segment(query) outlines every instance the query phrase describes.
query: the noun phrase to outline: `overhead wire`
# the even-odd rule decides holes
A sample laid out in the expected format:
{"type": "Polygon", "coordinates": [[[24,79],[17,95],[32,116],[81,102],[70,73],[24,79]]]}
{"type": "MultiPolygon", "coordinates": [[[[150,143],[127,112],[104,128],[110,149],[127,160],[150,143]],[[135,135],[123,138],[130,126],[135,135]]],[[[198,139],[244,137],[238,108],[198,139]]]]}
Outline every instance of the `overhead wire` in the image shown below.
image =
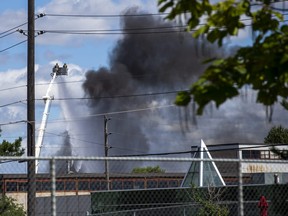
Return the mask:
{"type": "MultiPolygon", "coordinates": [[[[171,25],[172,26],[168,25],[170,26],[166,26],[148,27],[134,28],[116,29],[98,29],[90,30],[92,29],[86,30],[52,30],[45,30],[45,32],[54,32],[54,31],[58,33],[65,32],[115,32],[115,31],[117,32],[125,30],[126,31],[137,31],[150,30],[167,29],[184,28],[188,27],[186,26],[188,25],[179,25],[175,26],[171,25]]],[[[44,31],[42,30],[34,30],[37,31],[44,31]]]]}
{"type": "MultiPolygon", "coordinates": [[[[112,120],[125,121],[132,121],[130,120],[137,122],[139,121],[139,118],[133,117],[125,118],[125,119],[123,118],[115,117],[111,116],[113,117],[108,117],[112,120]]],[[[164,126],[171,126],[171,123],[165,123],[167,124],[157,122],[157,125],[164,126]]]]}
{"type": "Polygon", "coordinates": [[[10,125],[15,124],[23,123],[27,123],[27,121],[25,120],[18,120],[20,121],[8,122],[4,123],[0,123],[0,126],[10,125]]]}
{"type": "Polygon", "coordinates": [[[85,14],[86,15],[80,14],[55,14],[45,13],[45,16],[56,17],[74,17],[91,18],[104,18],[125,17],[135,17],[152,16],[161,16],[168,15],[168,13],[158,13],[136,14],[105,14],[99,15],[91,14],[93,15],[85,14]]]}
{"type": "Polygon", "coordinates": [[[103,146],[104,144],[102,143],[94,142],[86,140],[78,139],[72,136],[70,136],[62,134],[58,134],[51,132],[49,132],[45,131],[45,133],[53,135],[60,137],[61,137],[65,138],[70,137],[68,138],[74,140],[87,143],[92,144],[99,145],[103,146]]]}
{"type": "MultiPolygon", "coordinates": [[[[14,30],[19,28],[23,26],[28,24],[28,22],[25,22],[21,24],[11,28],[0,33],[0,35],[2,35],[14,30]]],[[[35,17],[35,21],[36,20],[45,16],[45,14],[43,13],[39,13],[41,14],[37,14],[35,17]]]]}
{"type": "MultiPolygon", "coordinates": [[[[44,33],[62,34],[77,35],[148,35],[166,34],[179,33],[183,33],[188,31],[186,29],[176,29],[175,27],[175,29],[163,31],[139,31],[141,30],[135,31],[128,31],[124,30],[117,32],[112,32],[114,31],[107,29],[109,30],[40,30],[44,33]]],[[[222,29],[222,27],[212,27],[214,28],[210,28],[210,32],[211,31],[215,29],[222,29]]],[[[193,32],[197,31],[197,29],[192,29],[188,32],[193,32]]],[[[245,24],[244,27],[252,26],[252,24],[245,24]]],[[[284,22],[288,21],[287,19],[278,22],[284,22]]]]}
{"type": "Polygon", "coordinates": [[[50,123],[68,122],[70,121],[80,121],[88,117],[102,117],[106,115],[113,115],[117,114],[130,113],[146,111],[158,109],[173,107],[177,106],[173,104],[169,104],[167,105],[157,106],[134,109],[131,109],[119,111],[109,112],[94,114],[92,114],[84,116],[80,116],[72,118],[60,119],[55,119],[48,122],[50,123]]]}
{"type": "MultiPolygon", "coordinates": [[[[288,146],[288,143],[284,143],[266,144],[261,144],[259,145],[259,143],[249,143],[252,145],[257,145],[259,146],[252,146],[246,147],[248,146],[242,147],[237,147],[222,149],[211,149],[211,147],[217,147],[217,143],[216,145],[208,145],[207,147],[209,152],[219,152],[224,151],[222,152],[234,150],[239,150],[256,149],[265,147],[282,146],[288,146]]],[[[169,155],[182,154],[186,154],[190,153],[190,154],[194,153],[207,152],[205,149],[201,151],[199,147],[197,150],[182,151],[176,152],[177,151],[173,152],[153,153],[128,155],[112,155],[115,157],[134,157],[153,156],[162,156],[169,155]]],[[[229,145],[245,145],[245,143],[233,143],[229,144],[225,144],[228,146],[229,145]]]]}
{"type": "MultiPolygon", "coordinates": [[[[49,17],[73,17],[80,18],[78,17],[85,18],[110,18],[129,17],[138,17],[157,16],[165,16],[170,14],[171,13],[167,13],[163,12],[164,13],[151,13],[133,14],[97,14],[99,15],[91,14],[84,14],[86,15],[80,14],[61,14],[45,13],[45,16],[49,17]]],[[[252,8],[254,6],[262,6],[265,4],[257,2],[252,2],[251,4],[252,8]]],[[[286,2],[288,0],[278,0],[280,1],[271,2],[271,4],[274,4],[286,2]]],[[[279,8],[274,8],[277,9],[279,8]]],[[[283,10],[286,11],[288,10],[283,10]]]]}
{"type": "MultiPolygon", "coordinates": [[[[83,80],[76,80],[74,81],[61,81],[53,83],[53,85],[68,84],[78,83],[82,83],[85,81],[83,80]]],[[[3,91],[10,90],[16,88],[14,89],[18,88],[27,87],[27,85],[19,85],[21,86],[17,86],[1,89],[0,88],[0,92],[3,91]]],[[[134,75],[130,77],[135,78],[142,78],[142,77],[144,78],[150,76],[154,76],[154,74],[146,74],[142,75],[134,75]]],[[[39,83],[35,83],[36,86],[44,85],[48,85],[51,83],[49,82],[41,82],[39,83]]],[[[100,81],[108,80],[112,80],[116,78],[110,77],[110,78],[106,78],[98,79],[100,81]]]]}
{"type": "Polygon", "coordinates": [[[12,31],[14,32],[10,32],[4,35],[0,36],[0,39],[8,36],[12,34],[16,33],[16,31],[12,31]]]}
{"type": "MultiPolygon", "coordinates": [[[[28,22],[24,22],[26,23],[23,23],[0,33],[0,39],[10,35],[13,34],[19,30],[19,28],[23,26],[28,24],[28,22]],[[16,31],[13,31],[14,30],[16,29],[16,31]],[[13,32],[11,32],[12,30],[13,32]]],[[[15,47],[20,45],[28,41],[26,40],[22,40],[24,41],[19,42],[4,49],[0,50],[0,53],[4,52],[15,47]]],[[[44,17],[44,15],[45,14],[41,13],[37,15],[36,14],[35,20],[39,19],[40,18],[44,17]]]]}
{"type": "Polygon", "coordinates": [[[19,88],[27,87],[27,85],[20,85],[18,86],[10,87],[2,89],[0,89],[0,92],[3,91],[11,90],[19,88]]]}
{"type": "MultiPolygon", "coordinates": [[[[122,95],[106,96],[88,97],[82,97],[76,98],[78,97],[64,98],[55,98],[53,99],[57,101],[78,100],[87,100],[104,99],[122,98],[133,97],[137,97],[150,96],[154,96],[166,94],[176,94],[182,91],[187,91],[185,90],[177,90],[173,91],[160,92],[148,93],[136,94],[126,95],[122,95]]],[[[37,100],[44,100],[42,99],[34,99],[37,100]]]]}
{"type": "MultiPolygon", "coordinates": [[[[27,22],[24,23],[19,25],[11,28],[5,31],[0,33],[0,35],[2,35],[9,32],[19,28],[20,27],[24,26],[25,25],[29,23],[27,22]]],[[[15,30],[15,32],[16,32],[16,31],[15,30]]]]}
{"type": "MultiPolygon", "coordinates": [[[[49,122],[50,124],[62,122],[76,121],[80,121],[87,118],[88,117],[102,117],[106,115],[110,115],[126,113],[136,112],[145,111],[156,109],[171,107],[172,107],[176,106],[174,104],[172,105],[161,106],[155,107],[151,107],[139,109],[128,110],[115,112],[104,113],[94,114],[83,116],[78,117],[74,118],[67,119],[58,119],[50,120],[49,122]]],[[[26,120],[25,122],[27,122],[26,120]]],[[[4,125],[3,123],[2,125],[4,125]]]]}
{"type": "MultiPolygon", "coordinates": [[[[52,100],[59,101],[76,100],[87,100],[104,99],[122,98],[135,97],[152,96],[167,94],[175,94],[182,91],[186,91],[184,90],[176,90],[174,91],[159,92],[149,93],[137,94],[127,95],[123,95],[107,96],[91,97],[67,98],[55,98],[52,100]]],[[[22,103],[28,101],[26,100],[19,100],[21,101],[17,101],[2,105],[0,105],[0,109],[1,108],[8,106],[14,105],[18,103],[22,103]]],[[[41,101],[44,99],[42,98],[36,98],[35,101],[41,101]]]]}
{"type": "MultiPolygon", "coordinates": [[[[130,31],[131,32],[127,31],[113,30],[109,29],[105,30],[36,30],[42,33],[40,34],[47,33],[68,34],[87,35],[95,35],[99,34],[104,35],[117,35],[122,34],[120,35],[127,34],[141,35],[150,34],[164,34],[175,33],[186,32],[186,29],[175,29],[178,27],[173,27],[173,26],[169,28],[173,28],[176,30],[164,31],[149,31],[145,32],[139,29],[134,32],[130,31]],[[110,32],[112,31],[120,31],[118,32],[110,32]]],[[[47,14],[44,16],[55,16],[86,17],[111,17],[111,15],[103,16],[105,15],[76,15],[70,14],[72,15],[65,14],[67,15],[59,14],[47,14]]],[[[2,50],[0,50],[0,53],[6,51],[23,43],[27,41],[28,40],[25,40],[6,48],[2,50]]],[[[132,15],[112,15],[112,17],[131,16],[144,16],[143,14],[136,14],[132,15]]],[[[159,28],[155,28],[155,29],[168,28],[170,27],[157,27],[159,28]]],[[[145,14],[145,16],[154,15],[157,15],[155,14],[145,14]]],[[[243,19],[243,21],[252,20],[249,18],[245,19],[243,19]]],[[[251,26],[251,24],[246,24],[245,27],[247,26],[251,26]]],[[[193,29],[189,31],[196,31],[196,29],[193,29]]],[[[288,20],[285,20],[281,22],[285,22],[288,20]]],[[[201,25],[205,25],[203,24],[198,24],[201,25]]],[[[284,14],[282,15],[286,15],[288,14],[284,14]]],[[[38,16],[36,19],[39,18],[38,16]]],[[[148,27],[146,30],[149,29],[148,27]]]]}
{"type": "MultiPolygon", "coordinates": [[[[70,139],[82,142],[91,144],[96,145],[100,145],[101,147],[104,146],[104,143],[102,143],[94,142],[86,140],[78,139],[72,136],[68,135],[63,135],[50,132],[45,132],[48,134],[50,134],[61,137],[66,138],[68,137],[70,139]]],[[[113,145],[109,145],[109,148],[111,149],[126,150],[135,152],[144,153],[140,151],[139,150],[127,148],[119,147],[113,145]]],[[[79,147],[75,146],[78,148],[82,148],[82,146],[77,146],[79,147]]],[[[88,148],[90,147],[86,147],[84,148],[88,148]]],[[[71,147],[74,148],[74,146],[71,147]]],[[[58,148],[60,148],[59,146],[58,148]]]]}
{"type": "Polygon", "coordinates": [[[21,44],[27,42],[27,40],[24,40],[20,42],[10,46],[4,49],[0,50],[0,54],[1,53],[8,50],[21,44]]]}
{"type": "MultiPolygon", "coordinates": [[[[186,91],[184,90],[177,90],[173,91],[160,92],[148,93],[138,94],[124,95],[106,96],[93,97],[89,97],[69,98],[56,98],[52,99],[55,101],[59,101],[76,100],[87,100],[104,99],[122,98],[135,97],[152,96],[167,94],[175,94],[182,91],[186,91]]],[[[16,104],[21,102],[28,101],[26,100],[19,100],[21,101],[17,101],[2,105],[0,105],[0,108],[16,104]]],[[[44,99],[42,98],[36,98],[35,101],[41,101],[44,99]]]]}
{"type": "MultiPolygon", "coordinates": [[[[25,40],[24,40],[15,44],[8,47],[4,49],[0,50],[0,54],[1,53],[15,47],[24,43],[28,41],[27,39],[25,40]]],[[[36,37],[42,34],[44,33],[42,33],[34,36],[35,37],[36,37]]]]}
{"type": "Polygon", "coordinates": [[[20,103],[27,102],[27,100],[19,100],[21,101],[17,101],[6,104],[2,105],[0,105],[0,109],[1,108],[13,105],[20,103]]]}
{"type": "MultiPolygon", "coordinates": [[[[97,35],[98,34],[110,35],[117,34],[115,35],[122,34],[154,34],[173,33],[186,32],[187,26],[188,25],[183,25],[179,26],[168,26],[150,27],[123,29],[126,30],[120,29],[106,29],[99,30],[101,29],[93,30],[37,30],[47,33],[68,34],[84,34],[88,35],[93,34],[97,35]],[[146,31],[146,32],[143,30],[158,30],[161,29],[173,29],[169,31],[146,31]],[[183,28],[184,29],[179,29],[179,28],[183,28]]],[[[95,17],[97,18],[118,17],[129,16],[127,17],[140,16],[146,16],[161,15],[165,15],[169,13],[161,13],[159,14],[134,14],[112,15],[92,15],[60,14],[46,14],[46,16],[51,16],[72,17],[95,17]]],[[[251,18],[243,18],[239,21],[251,21],[251,18]]],[[[201,23],[197,26],[201,26],[206,24],[205,23],[201,23]]],[[[247,24],[244,26],[251,26],[251,24],[247,24]]],[[[189,31],[196,31],[196,29],[193,29],[189,31]]],[[[285,13],[281,14],[284,15],[288,15],[285,13]]],[[[283,20],[286,21],[288,20],[283,20]]]]}

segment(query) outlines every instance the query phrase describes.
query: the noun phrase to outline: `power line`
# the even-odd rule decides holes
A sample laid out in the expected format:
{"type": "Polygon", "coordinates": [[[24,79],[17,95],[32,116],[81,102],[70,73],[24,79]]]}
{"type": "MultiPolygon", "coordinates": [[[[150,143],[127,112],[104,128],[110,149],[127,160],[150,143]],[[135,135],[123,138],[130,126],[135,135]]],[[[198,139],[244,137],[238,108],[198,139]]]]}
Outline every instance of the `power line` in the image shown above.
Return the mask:
{"type": "Polygon", "coordinates": [[[27,24],[29,22],[25,22],[25,23],[19,25],[9,29],[5,31],[0,33],[0,35],[2,35],[11,31],[19,28],[20,27],[21,27],[27,24]]]}
{"type": "MultiPolygon", "coordinates": [[[[21,24],[11,28],[0,33],[0,35],[2,35],[9,32],[19,28],[23,26],[28,24],[28,22],[25,22],[21,24]]],[[[36,20],[45,16],[45,14],[43,13],[39,13],[41,14],[36,15],[35,20],[36,20]]]]}
{"type": "MultiPolygon", "coordinates": [[[[91,141],[74,138],[73,136],[67,135],[63,135],[49,132],[45,132],[48,134],[52,134],[53,135],[62,137],[67,138],[78,141],[87,143],[95,145],[99,145],[99,146],[103,147],[104,143],[93,142],[91,141]]],[[[126,148],[118,147],[109,145],[110,148],[115,149],[122,150],[126,150],[130,151],[144,153],[142,152],[134,149],[126,148]]],[[[77,147],[80,148],[81,148],[81,146],[77,147]]],[[[72,148],[75,146],[71,146],[72,148]]],[[[88,146],[87,148],[89,148],[88,146]]]]}
{"type": "Polygon", "coordinates": [[[20,103],[26,102],[28,100],[19,100],[21,101],[17,101],[6,104],[2,105],[0,105],[0,109],[1,108],[13,105],[20,103]]]}
{"type": "MultiPolygon", "coordinates": [[[[127,118],[123,119],[125,118],[114,117],[110,117],[111,119],[121,121],[131,121],[131,120],[135,122],[135,121],[138,122],[139,122],[139,118],[137,117],[131,117],[127,118]]],[[[157,125],[164,126],[171,126],[171,123],[165,123],[167,124],[157,122],[157,125]]],[[[153,122],[152,123],[153,125],[153,122]]]]}
{"type": "Polygon", "coordinates": [[[184,28],[188,27],[187,26],[187,25],[174,26],[170,25],[169,26],[165,26],[151,27],[131,28],[119,29],[98,29],[90,30],[92,29],[86,30],[34,30],[36,31],[40,31],[51,32],[49,33],[54,32],[60,33],[63,32],[115,32],[115,31],[117,32],[125,30],[126,31],[137,31],[150,30],[167,29],[184,28]]]}
{"type": "MultiPolygon", "coordinates": [[[[57,101],[61,101],[78,100],[87,100],[104,99],[112,99],[121,98],[136,97],[153,96],[161,95],[165,94],[174,94],[178,93],[182,91],[188,91],[186,90],[177,90],[175,91],[158,92],[152,93],[135,94],[129,95],[122,95],[108,96],[90,97],[72,98],[55,98],[52,100],[57,101]]],[[[21,101],[17,101],[2,105],[0,105],[0,109],[1,108],[19,103],[22,103],[28,101],[26,100],[19,100],[21,101]]],[[[42,98],[37,98],[39,99],[35,99],[35,101],[41,101],[44,99],[42,98]]]]}
{"type": "MultiPolygon", "coordinates": [[[[288,146],[288,143],[276,143],[274,144],[264,144],[259,146],[243,147],[238,147],[222,149],[209,149],[209,148],[213,147],[217,147],[217,145],[213,145],[207,146],[209,153],[210,152],[217,152],[224,151],[239,150],[256,149],[265,147],[282,146],[288,146]]],[[[151,156],[171,155],[180,154],[184,154],[193,153],[208,152],[205,150],[200,151],[198,147],[198,150],[194,151],[194,150],[185,151],[173,152],[153,153],[144,154],[132,155],[112,155],[115,157],[132,157],[151,156]]],[[[225,145],[234,145],[236,144],[241,145],[245,145],[245,143],[233,143],[225,145]]],[[[259,145],[259,143],[255,144],[253,145],[259,145]]],[[[219,144],[222,145],[224,144],[219,144]]],[[[251,144],[253,144],[252,142],[251,144]]]]}
{"type": "Polygon", "coordinates": [[[11,90],[19,88],[27,87],[27,85],[19,85],[21,86],[16,86],[3,89],[0,89],[0,92],[3,91],[11,90]]]}
{"type": "MultiPolygon", "coordinates": [[[[76,80],[78,81],[62,81],[53,83],[53,85],[67,84],[80,83],[80,82],[82,83],[85,81],[81,80],[76,80]]],[[[0,89],[0,92],[3,91],[14,89],[18,88],[27,87],[27,85],[19,85],[21,86],[16,86],[3,89],[0,89]]],[[[130,76],[133,78],[139,78],[151,76],[154,76],[154,74],[147,74],[143,75],[138,75],[130,76]]],[[[50,82],[44,82],[42,83],[35,83],[35,85],[49,85],[50,82]]],[[[108,80],[112,80],[116,78],[113,77],[108,78],[98,79],[100,81],[108,80]]]]}
{"type": "Polygon", "coordinates": [[[23,40],[25,41],[22,41],[13,45],[6,48],[2,50],[0,50],[0,54],[1,53],[15,47],[23,43],[27,42],[27,40],[23,40]]]}
{"type": "MultiPolygon", "coordinates": [[[[0,92],[3,91],[11,90],[19,88],[27,87],[27,85],[21,85],[17,86],[7,88],[1,89],[0,88],[0,92]]],[[[83,82],[83,80],[79,81],[71,81],[61,82],[53,83],[53,85],[57,85],[61,84],[65,83],[63,84],[76,83],[83,82]]],[[[35,83],[35,85],[49,85],[48,81],[47,83],[35,83]]]]}
{"type": "MultiPolygon", "coordinates": [[[[18,28],[27,24],[29,23],[27,22],[24,23],[9,29],[1,33],[0,34],[1,35],[5,34],[5,35],[0,37],[1,38],[8,36],[18,31],[19,30],[13,31],[15,32],[7,33],[13,30],[18,29],[18,28]]],[[[0,49],[0,53],[6,51],[19,45],[23,43],[27,42],[27,40],[23,40],[25,41],[22,41],[6,48],[1,50],[0,49]]],[[[41,13],[42,14],[37,15],[35,19],[33,20],[37,20],[37,19],[42,17],[45,15],[41,13]]]]}
{"type": "Polygon", "coordinates": [[[139,112],[152,110],[166,108],[174,107],[177,105],[171,104],[170,105],[156,106],[143,108],[127,110],[118,111],[102,113],[88,115],[84,116],[80,116],[75,118],[57,119],[56,119],[49,121],[50,125],[52,123],[66,122],[73,121],[80,121],[89,117],[103,117],[105,115],[110,115],[121,114],[128,113],[139,112]]]}
{"type": "Polygon", "coordinates": [[[140,154],[136,155],[112,155],[115,157],[133,157],[148,156],[157,156],[170,155],[181,154],[185,154],[192,153],[192,152],[190,149],[189,151],[173,152],[157,153],[140,154]]]}
{"type": "Polygon", "coordinates": [[[179,28],[183,28],[183,32],[187,26],[188,25],[182,25],[180,26],[168,26],[148,27],[137,28],[117,29],[108,29],[80,30],[39,30],[37,31],[42,31],[46,33],[50,33],[69,34],[115,34],[128,34],[147,33],[163,33],[178,32],[180,31],[175,29],[179,28]],[[167,29],[171,31],[157,31],[151,32],[153,31],[146,31],[149,30],[168,30],[167,29]],[[172,29],[173,31],[170,30],[172,29]]]}
{"type": "MultiPolygon", "coordinates": [[[[72,98],[54,98],[54,100],[62,101],[73,100],[87,100],[104,99],[122,98],[133,97],[138,97],[149,96],[153,96],[167,94],[175,94],[184,91],[188,91],[186,90],[176,90],[174,91],[159,92],[149,93],[136,94],[126,95],[122,95],[108,96],[90,97],[72,98]]],[[[38,100],[44,100],[42,99],[35,99],[38,100]]]]}
{"type": "MultiPolygon", "coordinates": [[[[99,15],[91,14],[84,14],[86,15],[80,14],[51,14],[47,13],[49,14],[45,14],[45,16],[56,17],[74,17],[79,18],[77,17],[84,18],[110,18],[127,17],[139,17],[163,16],[171,14],[169,13],[152,13],[134,14],[97,14],[99,15]]],[[[250,5],[253,6],[260,6],[265,4],[258,3],[254,3],[250,5]]],[[[271,7],[273,8],[271,9],[275,9],[277,10],[278,8],[271,7]]],[[[286,2],[286,0],[282,1],[280,2],[286,2]]],[[[280,3],[278,2],[271,2],[274,3],[280,3]]],[[[283,10],[286,11],[288,10],[283,10]]]]}
{"type": "MultiPolygon", "coordinates": [[[[43,33],[63,34],[76,35],[147,35],[156,34],[154,35],[161,34],[165,34],[180,33],[184,33],[188,31],[185,29],[179,29],[163,31],[126,31],[124,28],[121,32],[119,29],[119,32],[114,32],[107,30],[106,31],[102,30],[78,30],[42,30],[43,33]]],[[[208,31],[211,31],[215,29],[222,29],[225,27],[210,27],[212,28],[208,31]]],[[[196,29],[192,29],[187,33],[197,31],[196,29]]],[[[244,27],[252,26],[252,24],[245,24],[244,27]]],[[[288,20],[285,20],[281,21],[278,22],[284,22],[288,21],[288,20]]]]}
{"type": "Polygon", "coordinates": [[[64,135],[58,134],[50,132],[48,132],[46,131],[45,133],[53,135],[60,137],[68,138],[74,140],[87,143],[98,145],[103,146],[103,143],[99,143],[86,140],[79,139],[72,137],[74,136],[64,135]]]}
{"type": "Polygon", "coordinates": [[[129,34],[134,35],[138,35],[155,34],[164,34],[177,33],[186,32],[186,30],[184,28],[183,30],[179,30],[161,31],[149,31],[145,32],[143,31],[136,32],[138,31],[132,32],[133,31],[128,32],[124,31],[120,32],[84,32],[73,32],[68,30],[66,31],[51,31],[53,30],[45,31],[43,32],[47,33],[65,34],[76,35],[127,35],[129,34]]]}
{"type": "Polygon", "coordinates": [[[87,15],[79,14],[45,14],[45,16],[56,17],[74,17],[91,18],[106,18],[123,17],[137,17],[154,16],[162,16],[170,14],[168,13],[148,13],[146,14],[111,14],[93,15],[89,14],[91,15],[85,14],[87,15]]]}
{"type": "Polygon", "coordinates": [[[14,32],[10,32],[2,36],[0,36],[0,39],[8,36],[17,32],[18,31],[12,31],[14,32]]]}
{"type": "Polygon", "coordinates": [[[10,125],[15,124],[23,123],[27,123],[27,121],[25,120],[21,120],[17,121],[4,123],[0,123],[0,126],[10,125]]]}
{"type": "MultiPolygon", "coordinates": [[[[53,83],[53,85],[66,84],[72,83],[76,83],[83,82],[83,80],[80,80],[76,81],[67,81],[57,82],[53,83]]],[[[49,83],[47,82],[43,83],[35,83],[35,85],[49,85],[49,83]]]]}
{"type": "MultiPolygon", "coordinates": [[[[108,30],[100,32],[98,32],[102,30],[85,30],[87,31],[75,30],[40,30],[41,34],[46,33],[66,34],[75,35],[127,35],[129,34],[134,35],[138,35],[157,34],[167,34],[176,33],[187,32],[187,30],[186,29],[178,30],[174,29],[176,30],[164,31],[146,31],[148,32],[140,31],[136,31],[134,32],[130,31],[112,32],[108,32],[114,30],[108,30]]],[[[23,43],[27,41],[26,40],[24,41],[23,41],[13,45],[2,50],[0,50],[0,53],[6,51],[23,43]]],[[[251,26],[251,24],[245,24],[244,27],[251,26]]],[[[74,15],[58,15],[61,16],[76,16],[74,15]]],[[[195,29],[193,29],[189,31],[192,32],[197,30],[195,29]]],[[[221,27],[216,27],[213,29],[220,28],[221,30],[221,27]]],[[[87,15],[78,15],[84,17],[87,15]]],[[[288,20],[283,20],[285,21],[279,21],[281,22],[285,22],[288,20]]],[[[198,24],[201,25],[206,25],[204,24],[198,24]]],[[[286,14],[281,14],[284,15],[288,15],[286,14]]],[[[252,20],[250,19],[245,19],[248,20],[252,20]]]]}

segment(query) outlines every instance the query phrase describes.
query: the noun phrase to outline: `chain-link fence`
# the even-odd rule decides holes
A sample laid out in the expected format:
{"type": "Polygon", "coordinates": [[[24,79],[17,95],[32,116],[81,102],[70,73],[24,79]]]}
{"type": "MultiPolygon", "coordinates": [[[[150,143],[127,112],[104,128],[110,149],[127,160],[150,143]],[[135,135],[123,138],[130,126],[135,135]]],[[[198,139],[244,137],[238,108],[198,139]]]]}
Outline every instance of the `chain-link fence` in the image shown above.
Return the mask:
{"type": "Polygon", "coordinates": [[[35,170],[33,162],[35,158],[15,157],[2,157],[0,183],[1,193],[0,210],[1,214],[9,208],[19,210],[23,210],[30,215],[42,216],[47,215],[67,216],[86,215],[154,216],[169,215],[177,216],[192,215],[227,215],[252,216],[259,215],[261,211],[267,211],[269,215],[287,215],[288,209],[287,201],[288,197],[288,169],[286,161],[276,160],[205,159],[178,158],[114,157],[68,157],[40,158],[39,172],[34,175],[35,170]]]}

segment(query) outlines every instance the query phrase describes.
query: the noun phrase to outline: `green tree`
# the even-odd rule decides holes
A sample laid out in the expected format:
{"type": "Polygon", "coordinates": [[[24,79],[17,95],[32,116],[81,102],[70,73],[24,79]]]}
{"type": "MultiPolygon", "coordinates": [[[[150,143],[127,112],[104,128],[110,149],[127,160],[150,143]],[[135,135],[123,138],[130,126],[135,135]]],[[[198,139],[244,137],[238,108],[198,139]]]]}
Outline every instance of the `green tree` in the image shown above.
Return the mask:
{"type": "Polygon", "coordinates": [[[25,216],[26,214],[22,205],[16,203],[16,200],[12,198],[6,196],[2,196],[0,200],[0,215],[3,216],[25,216]]]}
{"type": "Polygon", "coordinates": [[[216,43],[221,47],[224,41],[231,36],[237,36],[239,31],[249,25],[252,29],[253,42],[252,45],[239,48],[233,55],[224,58],[207,60],[208,66],[198,80],[193,84],[189,90],[179,93],[176,99],[175,103],[180,106],[187,106],[192,99],[198,104],[197,114],[202,114],[203,110],[208,103],[214,101],[217,107],[224,103],[226,100],[237,96],[244,85],[248,85],[257,92],[257,102],[267,106],[275,104],[279,99],[285,102],[288,95],[288,87],[287,83],[288,79],[288,25],[284,23],[283,14],[278,11],[286,11],[281,8],[275,8],[275,1],[267,0],[257,0],[254,4],[249,0],[225,0],[212,3],[208,0],[158,0],[159,12],[168,12],[167,19],[174,20],[179,18],[187,24],[187,30],[192,32],[195,38],[203,37],[212,43],[216,43]]]}
{"type": "MultiPolygon", "coordinates": [[[[268,134],[264,139],[264,143],[271,144],[288,144],[288,129],[283,127],[280,125],[281,126],[276,126],[272,127],[268,134]]],[[[281,150],[278,148],[274,146],[272,146],[271,149],[272,152],[279,156],[280,156],[280,158],[287,160],[288,158],[288,151],[286,150],[281,150]]]]}
{"type": "Polygon", "coordinates": [[[158,166],[152,167],[153,166],[141,167],[137,167],[132,170],[132,173],[165,173],[165,170],[160,168],[159,164],[158,166]]]}
{"type": "MultiPolygon", "coordinates": [[[[0,156],[22,156],[24,153],[24,148],[21,148],[21,146],[22,138],[20,137],[13,142],[12,143],[5,140],[4,139],[0,145],[0,156]]],[[[0,137],[1,135],[1,128],[0,130],[0,137]]]]}
{"type": "MultiPolygon", "coordinates": [[[[0,215],[3,216],[12,216],[10,215],[17,216],[25,216],[26,214],[22,205],[17,204],[15,199],[2,195],[0,199],[0,215]]],[[[0,145],[0,156],[20,156],[24,154],[24,150],[21,146],[22,138],[20,137],[13,142],[12,143],[5,140],[4,139],[0,145]]],[[[0,132],[1,134],[1,130],[0,128],[0,132]]]]}
{"type": "Polygon", "coordinates": [[[220,205],[219,202],[221,201],[221,197],[223,192],[222,188],[209,187],[208,186],[207,191],[203,191],[207,189],[203,188],[198,188],[194,185],[191,186],[192,190],[191,195],[194,201],[200,206],[199,210],[197,214],[199,216],[211,216],[209,215],[218,216],[227,216],[229,215],[229,211],[226,205],[220,205]]]}

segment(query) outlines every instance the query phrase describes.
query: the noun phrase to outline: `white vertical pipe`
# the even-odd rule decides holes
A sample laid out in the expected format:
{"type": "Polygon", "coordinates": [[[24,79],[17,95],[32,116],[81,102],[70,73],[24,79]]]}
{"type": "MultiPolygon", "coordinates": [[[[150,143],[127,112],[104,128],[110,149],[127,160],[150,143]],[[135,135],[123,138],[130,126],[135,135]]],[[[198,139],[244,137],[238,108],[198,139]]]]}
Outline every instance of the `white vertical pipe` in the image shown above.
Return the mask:
{"type": "Polygon", "coordinates": [[[201,139],[200,150],[200,160],[201,158],[200,162],[199,177],[199,186],[202,187],[203,187],[203,157],[204,159],[203,152],[203,146],[202,141],[201,139]]]}

